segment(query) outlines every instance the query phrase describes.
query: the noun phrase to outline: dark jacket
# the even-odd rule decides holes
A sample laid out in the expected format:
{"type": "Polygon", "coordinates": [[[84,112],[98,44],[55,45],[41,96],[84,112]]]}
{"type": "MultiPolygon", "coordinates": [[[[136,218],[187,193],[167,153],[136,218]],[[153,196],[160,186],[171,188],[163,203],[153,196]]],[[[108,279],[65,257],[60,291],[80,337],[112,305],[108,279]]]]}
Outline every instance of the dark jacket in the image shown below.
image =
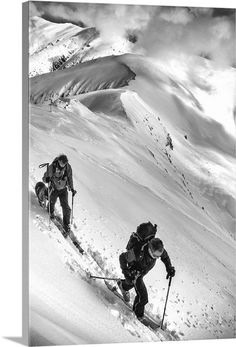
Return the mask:
{"type": "MultiPolygon", "coordinates": [[[[154,266],[158,258],[155,259],[150,256],[148,249],[148,244],[147,244],[143,246],[142,245],[138,245],[136,246],[130,250],[121,254],[119,260],[120,258],[120,264],[122,271],[125,276],[133,271],[138,271],[142,277],[143,276],[146,275],[154,266]]],[[[165,249],[160,258],[163,263],[165,264],[166,270],[168,273],[168,269],[172,266],[171,263],[170,259],[166,250],[165,249]]]]}
{"type": "Polygon", "coordinates": [[[61,190],[68,186],[69,190],[73,190],[74,188],[73,183],[72,170],[71,166],[68,162],[62,170],[58,169],[58,162],[57,157],[49,166],[43,177],[43,181],[46,182],[49,178],[52,183],[53,188],[57,190],[61,190]]]}

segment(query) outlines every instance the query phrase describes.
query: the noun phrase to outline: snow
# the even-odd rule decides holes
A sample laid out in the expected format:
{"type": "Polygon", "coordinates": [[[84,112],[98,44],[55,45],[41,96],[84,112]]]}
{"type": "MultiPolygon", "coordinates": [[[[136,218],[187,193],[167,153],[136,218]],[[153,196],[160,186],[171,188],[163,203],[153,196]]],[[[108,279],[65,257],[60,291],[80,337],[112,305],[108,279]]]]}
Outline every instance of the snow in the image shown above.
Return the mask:
{"type": "Polygon", "coordinates": [[[231,116],[234,111],[235,101],[235,84],[236,76],[235,69],[230,67],[224,66],[223,67],[219,66],[213,62],[203,58],[197,57],[190,57],[186,63],[186,58],[182,61],[174,59],[168,61],[168,65],[158,61],[158,66],[163,69],[171,75],[178,79],[181,84],[186,86],[190,89],[192,93],[200,103],[204,110],[204,116],[210,117],[220,123],[230,134],[235,135],[235,126],[234,117],[231,116]]]}
{"type": "Polygon", "coordinates": [[[119,88],[127,85],[130,79],[134,78],[134,73],[117,57],[98,58],[99,64],[97,64],[93,61],[78,65],[69,69],[65,69],[60,71],[55,71],[51,74],[45,74],[32,78],[31,87],[31,101],[36,104],[40,102],[51,102],[57,100],[62,97],[68,97],[85,93],[101,89],[115,88],[119,88]]]}
{"type": "Polygon", "coordinates": [[[83,29],[70,23],[59,24],[50,22],[40,17],[34,16],[29,19],[29,33],[30,31],[29,40],[30,49],[29,51],[30,55],[34,55],[36,53],[40,50],[46,49],[48,44],[52,45],[52,43],[67,39],[74,35],[78,34],[83,29]]]}
{"type": "MultiPolygon", "coordinates": [[[[32,295],[30,301],[31,310],[30,319],[32,330],[33,345],[40,341],[40,336],[45,336],[52,344],[65,344],[78,343],[115,342],[135,341],[127,332],[123,332],[122,329],[110,315],[108,310],[104,309],[104,303],[97,293],[93,286],[89,285],[84,281],[79,281],[76,273],[73,267],[77,267],[77,258],[81,258],[69,247],[62,246],[63,240],[58,235],[45,243],[45,235],[35,232],[33,225],[31,229],[33,233],[35,248],[31,247],[31,261],[32,271],[30,274],[32,295]],[[59,246],[56,253],[53,242],[57,242],[59,246]],[[45,251],[49,256],[45,258],[45,251]],[[36,274],[40,277],[33,278],[36,274]],[[73,263],[69,263],[73,258],[73,263]],[[68,294],[70,299],[68,302],[68,294]]],[[[56,230],[53,232],[58,234],[56,230]]]]}
{"type": "MultiPolygon", "coordinates": [[[[107,56],[62,70],[33,77],[30,81],[30,178],[29,186],[31,206],[30,221],[30,326],[32,344],[48,343],[57,344],[100,343],[225,338],[234,337],[235,291],[235,260],[236,256],[235,237],[235,159],[233,148],[235,137],[224,129],[222,125],[207,115],[189,86],[182,87],[178,76],[172,77],[148,58],[131,54],[116,56],[107,56]],[[162,239],[176,270],[176,275],[173,279],[166,315],[166,331],[154,333],[140,323],[106,287],[102,281],[88,279],[88,271],[96,275],[121,276],[118,257],[125,248],[129,237],[139,224],[149,220],[159,226],[157,236],[162,239]],[[42,162],[50,162],[59,153],[66,153],[73,168],[74,184],[78,193],[75,197],[74,210],[75,224],[72,230],[86,252],[82,257],[71,243],[65,240],[54,225],[49,228],[47,214],[37,203],[34,192],[35,183],[42,179],[43,171],[37,167],[42,162]],[[166,146],[168,132],[173,142],[173,150],[166,146]]],[[[160,319],[162,315],[168,283],[164,266],[160,261],[145,278],[149,293],[149,303],[146,308],[149,313],[160,319]]],[[[56,210],[61,213],[59,203],[56,210]]]]}
{"type": "Polygon", "coordinates": [[[69,64],[71,65],[70,61],[76,60],[76,62],[82,58],[87,51],[89,42],[94,39],[97,35],[95,28],[82,28],[76,25],[69,23],[60,24],[56,23],[52,23],[36,16],[30,18],[29,25],[29,52],[30,56],[29,65],[29,76],[31,77],[52,71],[54,70],[52,64],[60,58],[64,56],[69,64]]]}

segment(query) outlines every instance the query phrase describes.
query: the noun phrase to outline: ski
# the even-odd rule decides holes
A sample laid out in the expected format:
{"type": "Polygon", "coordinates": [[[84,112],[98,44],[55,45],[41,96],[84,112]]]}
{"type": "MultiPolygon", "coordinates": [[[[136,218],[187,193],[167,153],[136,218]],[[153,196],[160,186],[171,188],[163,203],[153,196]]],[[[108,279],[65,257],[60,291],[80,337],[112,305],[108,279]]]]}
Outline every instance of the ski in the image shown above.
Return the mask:
{"type": "Polygon", "coordinates": [[[85,251],[84,250],[80,245],[80,243],[76,240],[74,241],[72,241],[75,246],[79,251],[82,255],[83,255],[85,251]]]}
{"type": "MultiPolygon", "coordinates": [[[[59,216],[55,215],[54,218],[51,218],[50,221],[51,222],[56,226],[61,233],[65,239],[69,236],[71,241],[76,248],[77,248],[79,252],[83,255],[85,251],[84,250],[74,235],[72,230],[71,232],[73,235],[72,239],[68,232],[64,229],[63,221],[59,216]]],[[[42,208],[47,210],[47,199],[44,194],[39,195],[40,190],[37,190],[43,187],[44,188],[45,187],[46,188],[45,184],[42,182],[38,182],[35,189],[35,193],[38,199],[39,204],[42,208]]],[[[73,226],[77,229],[75,222],[73,222],[73,226]]]]}
{"type": "MultiPolygon", "coordinates": [[[[155,332],[156,331],[160,328],[161,324],[155,320],[147,314],[144,314],[142,321],[140,319],[140,322],[150,329],[155,332]]],[[[117,297],[122,301],[129,310],[133,312],[133,309],[131,304],[124,301],[124,299],[122,295],[120,294],[116,285],[112,285],[106,280],[104,280],[105,283],[108,289],[117,297]]]]}
{"type": "MultiPolygon", "coordinates": [[[[84,254],[84,250],[81,246],[80,244],[75,237],[71,238],[70,233],[66,232],[66,230],[64,228],[63,223],[60,217],[58,216],[56,216],[52,219],[51,220],[61,232],[62,234],[65,238],[70,237],[70,239],[71,241],[81,254],[84,254]]],[[[73,231],[72,232],[73,234],[73,231]]]]}

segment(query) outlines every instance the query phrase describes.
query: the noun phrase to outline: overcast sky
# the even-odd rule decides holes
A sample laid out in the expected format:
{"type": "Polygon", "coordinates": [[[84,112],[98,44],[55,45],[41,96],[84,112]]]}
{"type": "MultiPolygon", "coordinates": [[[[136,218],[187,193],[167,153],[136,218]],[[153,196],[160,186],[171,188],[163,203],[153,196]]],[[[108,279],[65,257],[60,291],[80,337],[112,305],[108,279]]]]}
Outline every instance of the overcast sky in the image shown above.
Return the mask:
{"type": "Polygon", "coordinates": [[[103,40],[106,41],[127,37],[127,33],[134,34],[137,40],[134,46],[134,51],[146,54],[152,57],[164,55],[188,54],[186,55],[202,54],[211,58],[223,65],[235,65],[235,9],[196,8],[129,5],[101,4],[50,2],[30,2],[30,16],[39,16],[45,19],[55,22],[70,22],[82,26],[92,26],[98,29],[103,40]]]}

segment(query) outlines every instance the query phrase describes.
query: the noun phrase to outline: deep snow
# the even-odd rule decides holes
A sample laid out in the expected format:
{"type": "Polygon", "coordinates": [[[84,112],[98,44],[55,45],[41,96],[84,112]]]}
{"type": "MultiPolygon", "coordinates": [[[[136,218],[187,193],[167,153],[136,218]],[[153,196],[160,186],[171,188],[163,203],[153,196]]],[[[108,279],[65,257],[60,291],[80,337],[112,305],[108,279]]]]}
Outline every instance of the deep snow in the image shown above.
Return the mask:
{"type": "MultiPolygon", "coordinates": [[[[57,344],[107,342],[155,341],[162,339],[201,339],[234,337],[235,291],[235,160],[233,148],[235,139],[219,122],[207,116],[203,107],[190,89],[158,67],[146,57],[127,55],[102,58],[59,71],[34,77],[30,81],[30,196],[31,202],[30,227],[30,297],[31,317],[30,321],[32,344],[49,343],[57,344]],[[135,320],[112,295],[101,282],[88,280],[85,271],[120,276],[118,256],[125,247],[130,235],[140,223],[148,220],[158,224],[158,235],[163,241],[176,269],[167,310],[167,333],[155,334],[135,320]],[[38,206],[33,192],[35,183],[41,179],[44,172],[37,167],[40,163],[52,160],[59,153],[67,153],[73,169],[75,187],[78,191],[75,201],[74,213],[77,226],[75,234],[88,254],[82,257],[60,234],[55,225],[49,230],[47,214],[38,206]],[[173,140],[173,150],[166,146],[168,132],[173,140]]],[[[148,312],[161,318],[167,286],[163,264],[159,263],[146,277],[149,294],[148,312]]]]}

